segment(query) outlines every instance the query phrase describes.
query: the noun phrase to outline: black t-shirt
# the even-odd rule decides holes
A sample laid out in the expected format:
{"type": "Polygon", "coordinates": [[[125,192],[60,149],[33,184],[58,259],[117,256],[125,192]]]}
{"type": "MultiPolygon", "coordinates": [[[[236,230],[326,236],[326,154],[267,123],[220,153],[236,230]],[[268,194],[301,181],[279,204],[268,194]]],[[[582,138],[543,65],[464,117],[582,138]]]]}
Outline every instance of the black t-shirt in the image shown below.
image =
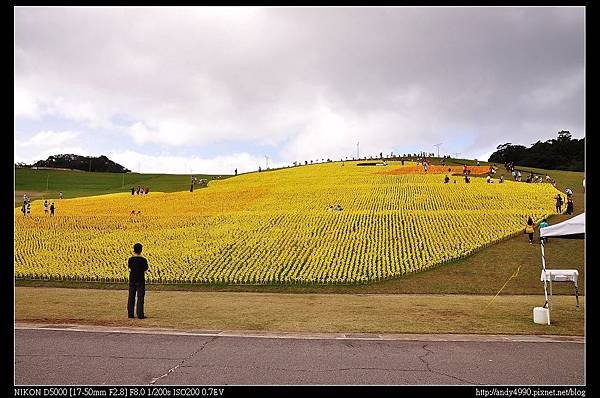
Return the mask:
{"type": "Polygon", "coordinates": [[[128,261],[128,266],[130,270],[130,274],[129,278],[130,282],[145,282],[144,272],[148,270],[148,262],[144,257],[140,256],[131,256],[128,261]]]}

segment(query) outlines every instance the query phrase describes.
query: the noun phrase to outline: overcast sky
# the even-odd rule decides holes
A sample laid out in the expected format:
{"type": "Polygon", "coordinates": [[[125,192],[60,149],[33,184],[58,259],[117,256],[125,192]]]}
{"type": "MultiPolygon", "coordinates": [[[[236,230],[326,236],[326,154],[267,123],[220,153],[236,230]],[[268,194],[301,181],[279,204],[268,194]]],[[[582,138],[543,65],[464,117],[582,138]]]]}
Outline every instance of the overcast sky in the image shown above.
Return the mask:
{"type": "Polygon", "coordinates": [[[104,155],[136,172],[199,173],[226,173],[250,171],[265,166],[267,155],[270,168],[298,161],[356,156],[359,141],[360,156],[424,151],[438,153],[434,144],[441,143],[440,154],[461,153],[457,156],[486,160],[499,144],[509,142],[526,145],[556,137],[559,130],[569,130],[575,138],[585,137],[584,103],[585,75],[585,7],[406,8],[402,7],[351,8],[227,8],[223,7],[129,8],[15,8],[15,13],[14,87],[15,91],[15,161],[32,162],[56,154],[104,155]]]}

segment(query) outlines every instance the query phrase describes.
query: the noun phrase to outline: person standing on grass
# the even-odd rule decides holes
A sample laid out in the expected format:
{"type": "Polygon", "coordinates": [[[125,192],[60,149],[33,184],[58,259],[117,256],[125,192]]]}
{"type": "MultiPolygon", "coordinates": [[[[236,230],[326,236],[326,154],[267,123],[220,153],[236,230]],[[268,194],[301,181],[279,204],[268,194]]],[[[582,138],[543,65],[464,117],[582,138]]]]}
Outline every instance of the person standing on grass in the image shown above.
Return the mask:
{"type": "Polygon", "coordinates": [[[571,189],[570,188],[566,188],[565,192],[567,197],[567,201],[568,203],[568,199],[572,197],[573,193],[571,189]]]}
{"type": "Polygon", "coordinates": [[[48,202],[46,199],[44,202],[44,212],[46,216],[48,213],[48,202]]]}
{"type": "MultiPolygon", "coordinates": [[[[549,226],[547,219],[544,218],[540,223],[539,226],[540,234],[542,229],[549,226]]],[[[548,239],[549,238],[539,238],[545,243],[547,243],[548,239]]]]}
{"type": "Polygon", "coordinates": [[[137,294],[137,305],[135,306],[138,319],[142,319],[146,318],[144,314],[145,281],[145,273],[148,269],[148,262],[141,254],[143,248],[141,243],[136,243],[133,247],[133,256],[128,259],[128,268],[130,269],[129,284],[129,292],[127,309],[129,318],[134,318],[134,306],[137,294]]]}
{"type": "Polygon", "coordinates": [[[535,225],[531,217],[529,217],[527,223],[525,230],[525,233],[527,233],[529,238],[529,243],[532,244],[533,244],[533,237],[535,230],[535,225]]]}
{"type": "Polygon", "coordinates": [[[59,193],[59,199],[63,199],[63,193],[61,190],[59,193]]]}
{"type": "Polygon", "coordinates": [[[55,205],[53,201],[50,206],[50,216],[53,217],[54,215],[55,209],[55,205]]]}
{"type": "Polygon", "coordinates": [[[560,214],[561,212],[562,214],[562,205],[563,203],[562,198],[560,194],[557,194],[555,198],[556,202],[556,212],[560,214]]]}
{"type": "Polygon", "coordinates": [[[572,195],[571,195],[567,197],[567,201],[566,214],[568,215],[572,215],[574,211],[573,199],[572,195]]]}

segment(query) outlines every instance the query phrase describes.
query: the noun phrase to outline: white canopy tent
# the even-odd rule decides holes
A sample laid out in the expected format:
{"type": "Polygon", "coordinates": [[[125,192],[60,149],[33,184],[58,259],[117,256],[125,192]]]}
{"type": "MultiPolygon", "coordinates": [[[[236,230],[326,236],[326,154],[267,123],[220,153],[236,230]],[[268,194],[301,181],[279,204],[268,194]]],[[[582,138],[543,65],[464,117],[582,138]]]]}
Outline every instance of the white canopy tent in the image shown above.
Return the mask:
{"type": "MultiPolygon", "coordinates": [[[[560,238],[583,239],[585,236],[585,213],[583,213],[558,224],[540,229],[540,238],[560,238]]],[[[569,281],[573,282],[575,286],[576,302],[576,306],[579,307],[578,294],[578,270],[550,270],[546,269],[544,249],[544,239],[540,239],[542,256],[542,268],[541,279],[544,283],[545,297],[546,301],[543,308],[548,308],[549,304],[547,288],[547,283],[550,282],[550,298],[552,295],[552,281],[569,281]]],[[[550,324],[550,320],[548,316],[548,324],[550,324]]]]}
{"type": "Polygon", "coordinates": [[[585,213],[576,216],[558,224],[540,229],[540,237],[545,238],[549,237],[572,238],[577,238],[582,239],[585,234],[585,213]]]}

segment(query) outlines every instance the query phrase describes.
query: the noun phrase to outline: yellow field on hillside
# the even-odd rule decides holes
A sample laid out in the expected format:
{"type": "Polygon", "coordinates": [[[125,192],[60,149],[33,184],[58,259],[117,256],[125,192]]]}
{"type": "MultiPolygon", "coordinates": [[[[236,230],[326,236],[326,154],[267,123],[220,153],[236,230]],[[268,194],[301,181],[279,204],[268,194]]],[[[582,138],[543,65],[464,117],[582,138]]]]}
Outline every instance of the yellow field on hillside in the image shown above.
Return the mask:
{"type": "Polygon", "coordinates": [[[528,215],[537,220],[553,212],[556,189],[549,184],[532,184],[509,181],[489,184],[480,178],[473,178],[468,185],[459,177],[452,177],[449,184],[443,184],[444,175],[407,174],[403,175],[384,175],[381,170],[401,167],[392,161],[388,166],[357,167],[353,162],[337,162],[242,175],[210,183],[208,187],[190,192],[163,193],[155,192],[142,196],[123,193],[56,201],[56,217],[44,215],[42,201],[33,201],[31,216],[23,216],[19,209],[15,209],[15,272],[17,278],[124,281],[128,278],[127,260],[135,242],[144,244],[143,254],[151,265],[146,279],[151,282],[230,283],[356,283],[392,278],[465,256],[477,249],[523,230],[528,215]],[[343,211],[330,211],[329,206],[341,205],[343,211]],[[142,212],[131,217],[131,210],[142,212]]]}

